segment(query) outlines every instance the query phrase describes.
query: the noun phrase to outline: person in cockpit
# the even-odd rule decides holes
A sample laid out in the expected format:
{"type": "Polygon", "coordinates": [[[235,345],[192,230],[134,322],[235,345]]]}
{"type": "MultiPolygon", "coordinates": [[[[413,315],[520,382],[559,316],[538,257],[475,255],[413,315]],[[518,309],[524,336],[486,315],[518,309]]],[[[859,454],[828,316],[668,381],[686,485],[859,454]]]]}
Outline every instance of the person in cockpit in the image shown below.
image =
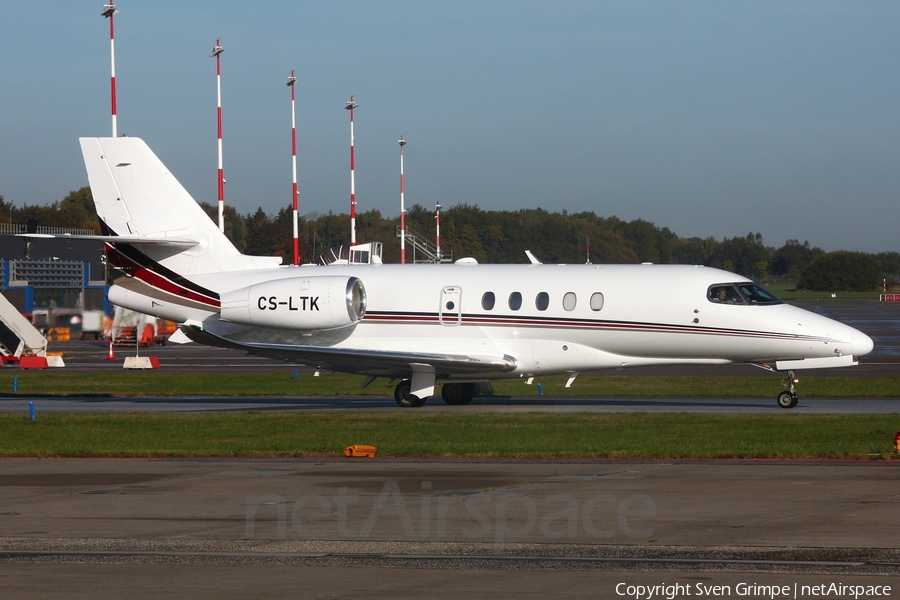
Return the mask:
{"type": "Polygon", "coordinates": [[[743,300],[733,286],[724,285],[722,286],[717,286],[710,289],[709,296],[710,301],[718,303],[731,304],[742,304],[743,300]]]}

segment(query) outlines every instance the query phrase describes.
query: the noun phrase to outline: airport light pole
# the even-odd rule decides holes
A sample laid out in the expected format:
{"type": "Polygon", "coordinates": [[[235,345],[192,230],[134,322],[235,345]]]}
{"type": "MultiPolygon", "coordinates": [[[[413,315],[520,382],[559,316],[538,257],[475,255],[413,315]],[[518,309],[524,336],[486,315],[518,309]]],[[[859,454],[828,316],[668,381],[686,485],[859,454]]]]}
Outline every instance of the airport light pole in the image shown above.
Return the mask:
{"type": "Polygon", "coordinates": [[[221,87],[221,73],[220,56],[224,49],[221,45],[219,38],[216,42],[209,57],[215,57],[216,61],[217,87],[217,112],[218,146],[218,224],[220,231],[224,233],[224,182],[222,128],[221,87]]]}
{"type": "Polygon", "coordinates": [[[292,122],[291,133],[292,162],[293,180],[292,192],[293,224],[293,265],[298,267],[300,258],[299,251],[298,203],[297,169],[296,150],[296,132],[295,109],[295,88],[296,78],[293,70],[288,78],[286,85],[291,89],[291,118],[292,122]]]}
{"type": "Polygon", "coordinates": [[[405,215],[404,184],[404,147],[407,143],[401,134],[399,142],[400,152],[400,240],[401,264],[406,264],[405,236],[406,238],[405,215]]]}
{"type": "Polygon", "coordinates": [[[109,20],[111,59],[111,108],[112,130],[112,137],[117,137],[117,110],[116,87],[115,64],[114,39],[114,16],[118,11],[113,2],[104,5],[101,14],[103,16],[109,20]]]}
{"type": "Polygon", "coordinates": [[[355,183],[355,161],[354,138],[354,110],[358,105],[354,100],[353,94],[345,105],[345,109],[349,111],[350,119],[350,183],[351,181],[350,202],[351,232],[351,246],[356,246],[356,208],[355,183]]]}
{"type": "Polygon", "coordinates": [[[440,211],[442,207],[440,203],[437,203],[435,206],[436,232],[436,263],[441,263],[442,259],[440,239],[440,211]]]}

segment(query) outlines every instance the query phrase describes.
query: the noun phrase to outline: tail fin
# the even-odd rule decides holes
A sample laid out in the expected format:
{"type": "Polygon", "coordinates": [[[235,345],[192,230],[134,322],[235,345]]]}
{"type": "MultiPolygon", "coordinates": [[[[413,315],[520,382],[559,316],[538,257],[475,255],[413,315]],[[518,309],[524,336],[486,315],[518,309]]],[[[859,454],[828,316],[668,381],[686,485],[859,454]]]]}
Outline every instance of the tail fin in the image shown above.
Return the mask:
{"type": "Polygon", "coordinates": [[[81,138],[80,142],[95,206],[105,235],[128,237],[129,244],[154,262],[181,276],[274,267],[282,263],[280,258],[247,256],[240,253],[146,144],[139,138],[118,137],[114,138],[81,138]],[[165,239],[178,239],[183,243],[166,245],[165,239]],[[197,241],[196,245],[185,248],[184,239],[197,241]],[[147,244],[135,243],[134,238],[147,239],[147,244]]]}

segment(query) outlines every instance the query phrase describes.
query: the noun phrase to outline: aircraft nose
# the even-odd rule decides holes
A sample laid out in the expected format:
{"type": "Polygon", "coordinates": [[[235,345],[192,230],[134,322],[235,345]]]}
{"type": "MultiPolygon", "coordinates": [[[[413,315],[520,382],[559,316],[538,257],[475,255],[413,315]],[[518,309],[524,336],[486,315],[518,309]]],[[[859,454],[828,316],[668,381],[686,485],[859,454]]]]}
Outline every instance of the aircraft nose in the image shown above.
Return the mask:
{"type": "Polygon", "coordinates": [[[867,335],[857,330],[855,330],[852,336],[851,343],[851,347],[853,356],[857,357],[865,355],[871,352],[874,347],[874,341],[867,335]]]}

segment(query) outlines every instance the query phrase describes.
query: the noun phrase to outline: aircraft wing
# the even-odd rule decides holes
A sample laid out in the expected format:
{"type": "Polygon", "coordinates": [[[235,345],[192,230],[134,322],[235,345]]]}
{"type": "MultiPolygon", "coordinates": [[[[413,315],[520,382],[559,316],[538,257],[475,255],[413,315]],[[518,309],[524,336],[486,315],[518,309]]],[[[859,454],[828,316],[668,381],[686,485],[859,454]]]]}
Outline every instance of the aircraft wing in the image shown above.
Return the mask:
{"type": "Polygon", "coordinates": [[[236,342],[210,333],[196,323],[188,322],[180,326],[180,330],[190,339],[201,344],[240,349],[266,357],[287,360],[300,360],[312,366],[320,366],[334,371],[391,376],[406,376],[412,371],[414,365],[429,365],[438,373],[463,375],[470,374],[504,373],[514,370],[517,365],[515,358],[508,355],[472,355],[408,352],[276,344],[236,342]]]}

